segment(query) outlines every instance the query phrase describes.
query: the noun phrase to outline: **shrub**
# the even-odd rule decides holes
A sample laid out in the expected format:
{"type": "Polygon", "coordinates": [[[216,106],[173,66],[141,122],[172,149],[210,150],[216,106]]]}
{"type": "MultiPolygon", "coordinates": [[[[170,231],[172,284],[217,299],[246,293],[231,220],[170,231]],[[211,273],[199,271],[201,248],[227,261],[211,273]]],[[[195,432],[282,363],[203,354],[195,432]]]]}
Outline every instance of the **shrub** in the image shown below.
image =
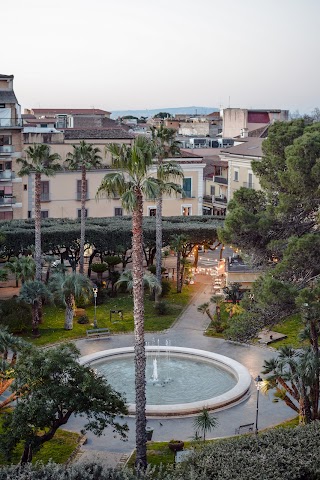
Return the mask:
{"type": "Polygon", "coordinates": [[[87,324],[89,323],[89,319],[87,315],[83,315],[79,317],[77,321],[78,324],[87,324]]]}
{"type": "Polygon", "coordinates": [[[169,280],[164,279],[161,283],[162,289],[161,296],[164,297],[170,293],[172,286],[171,282],[169,280]]]}
{"type": "MultiPolygon", "coordinates": [[[[156,265],[149,265],[147,269],[153,274],[155,275],[156,273],[156,265]]],[[[161,269],[161,273],[164,273],[166,270],[166,268],[162,267],[161,269]]]]}
{"type": "Polygon", "coordinates": [[[32,317],[31,306],[24,302],[19,300],[15,295],[13,298],[6,300],[1,301],[0,306],[0,324],[7,326],[10,333],[19,333],[25,330],[31,326],[32,321],[32,317]]]}
{"type": "Polygon", "coordinates": [[[168,313],[168,306],[167,302],[161,301],[157,303],[156,302],[155,307],[156,313],[159,315],[164,315],[168,313]]]}

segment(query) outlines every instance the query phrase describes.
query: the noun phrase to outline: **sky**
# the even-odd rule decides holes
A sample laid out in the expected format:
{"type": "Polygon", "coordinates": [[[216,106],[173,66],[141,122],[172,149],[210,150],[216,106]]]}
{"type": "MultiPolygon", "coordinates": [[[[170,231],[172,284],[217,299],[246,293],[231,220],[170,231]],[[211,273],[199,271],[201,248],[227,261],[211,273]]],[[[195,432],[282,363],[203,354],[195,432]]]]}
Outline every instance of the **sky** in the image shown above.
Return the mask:
{"type": "Polygon", "coordinates": [[[197,105],[221,108],[233,107],[252,108],[280,108],[307,114],[320,105],[320,64],[319,60],[320,34],[320,0],[312,0],[140,0],[0,0],[1,31],[0,74],[14,74],[14,90],[22,108],[101,108],[108,111],[126,109],[146,109],[197,105]]]}

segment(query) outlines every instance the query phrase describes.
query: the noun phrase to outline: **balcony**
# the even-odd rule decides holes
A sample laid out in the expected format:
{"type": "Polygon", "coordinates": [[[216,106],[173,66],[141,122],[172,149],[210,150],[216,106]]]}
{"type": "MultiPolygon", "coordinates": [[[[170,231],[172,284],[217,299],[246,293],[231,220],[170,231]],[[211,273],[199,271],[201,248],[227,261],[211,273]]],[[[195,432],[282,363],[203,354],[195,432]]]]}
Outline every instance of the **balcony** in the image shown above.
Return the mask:
{"type": "Polygon", "coordinates": [[[251,182],[243,182],[243,187],[251,189],[254,189],[254,184],[251,182]]]}
{"type": "Polygon", "coordinates": [[[227,202],[227,197],[225,196],[221,196],[206,195],[203,199],[205,203],[207,203],[211,205],[224,206],[226,206],[227,202]]]}
{"type": "Polygon", "coordinates": [[[3,170],[5,171],[0,171],[0,181],[10,181],[15,178],[15,172],[14,172],[10,170],[3,170]]]}
{"type": "Polygon", "coordinates": [[[214,182],[220,184],[224,185],[228,185],[228,179],[221,176],[214,176],[214,182]]]}
{"type": "Polygon", "coordinates": [[[16,197],[10,196],[12,197],[0,197],[0,207],[3,206],[7,206],[12,205],[16,203],[16,197]]]}
{"type": "Polygon", "coordinates": [[[10,154],[14,153],[14,146],[10,145],[4,145],[0,146],[0,155],[12,155],[10,154]]]}
{"type": "Polygon", "coordinates": [[[0,128],[22,128],[23,124],[23,123],[22,119],[10,118],[1,118],[0,116],[0,128]]]}

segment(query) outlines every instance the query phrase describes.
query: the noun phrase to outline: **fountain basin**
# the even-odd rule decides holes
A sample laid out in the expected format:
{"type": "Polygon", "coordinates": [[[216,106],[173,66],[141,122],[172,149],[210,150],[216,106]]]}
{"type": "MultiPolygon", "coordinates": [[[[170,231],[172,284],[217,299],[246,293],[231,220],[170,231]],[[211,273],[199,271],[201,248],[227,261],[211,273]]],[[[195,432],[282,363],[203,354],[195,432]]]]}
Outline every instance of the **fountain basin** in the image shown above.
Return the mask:
{"type": "MultiPolygon", "coordinates": [[[[162,403],[156,404],[151,404],[147,403],[146,410],[147,416],[163,416],[190,415],[198,412],[205,408],[212,410],[228,407],[246,397],[251,384],[251,377],[247,369],[240,363],[228,357],[210,352],[200,350],[181,347],[150,346],[146,348],[147,356],[160,358],[159,377],[161,370],[161,358],[169,355],[173,359],[183,357],[196,363],[203,362],[204,371],[210,363],[215,368],[221,371],[227,378],[227,390],[222,393],[215,394],[208,398],[207,393],[209,383],[204,380],[204,385],[195,387],[203,392],[202,399],[195,401],[190,401],[185,399],[181,401],[178,384],[178,390],[175,403],[167,404],[162,403]],[[230,378],[233,378],[230,384],[230,378]]],[[[134,363],[133,355],[134,351],[134,347],[126,347],[124,348],[106,350],[85,356],[80,359],[80,363],[88,365],[98,370],[101,363],[119,361],[119,378],[122,371],[121,363],[123,359],[130,357],[129,362],[134,363]]],[[[129,414],[135,414],[135,404],[131,402],[128,405],[129,414]]],[[[111,378],[110,383],[116,390],[121,391],[112,384],[111,378]]],[[[194,382],[198,381],[199,373],[194,380],[194,382]]],[[[147,372],[146,378],[148,382],[150,378],[147,372]]],[[[190,376],[187,371],[185,373],[186,377],[190,376]]],[[[123,379],[122,386],[127,382],[123,379]]],[[[182,373],[184,368],[182,364],[182,373]]]]}

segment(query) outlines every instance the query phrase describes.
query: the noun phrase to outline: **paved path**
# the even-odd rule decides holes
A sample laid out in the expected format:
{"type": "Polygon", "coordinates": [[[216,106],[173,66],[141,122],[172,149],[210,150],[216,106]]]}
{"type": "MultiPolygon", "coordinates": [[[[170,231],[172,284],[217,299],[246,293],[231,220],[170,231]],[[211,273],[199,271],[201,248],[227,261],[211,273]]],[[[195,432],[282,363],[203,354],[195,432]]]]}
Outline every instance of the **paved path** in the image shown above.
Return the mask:
{"type": "MultiPolygon", "coordinates": [[[[164,346],[169,339],[172,346],[182,346],[201,349],[225,355],[238,361],[246,366],[253,378],[260,374],[264,360],[274,357],[276,352],[267,347],[239,345],[220,339],[203,336],[203,332],[208,324],[208,318],[196,310],[198,306],[208,300],[212,296],[210,284],[203,283],[202,287],[172,328],[160,334],[146,334],[146,341],[158,343],[164,346]]],[[[239,425],[254,422],[256,413],[256,387],[252,381],[250,395],[244,401],[230,408],[215,412],[219,424],[212,434],[215,438],[233,435],[235,430],[239,425]]],[[[108,458],[113,458],[112,463],[117,463],[120,454],[130,453],[135,448],[135,419],[130,417],[126,420],[130,429],[127,442],[123,442],[113,436],[112,432],[107,429],[105,436],[97,437],[88,432],[88,442],[83,448],[86,459],[91,458],[90,453],[96,457],[101,452],[108,452],[108,458]],[[115,457],[110,456],[111,452],[115,453],[115,457]]],[[[172,438],[189,439],[194,435],[193,421],[194,417],[149,419],[147,425],[154,429],[153,441],[167,441],[172,438]]],[[[259,408],[259,429],[271,426],[293,417],[293,411],[282,402],[274,403],[271,393],[269,397],[260,395],[259,408]]],[[[110,339],[92,340],[83,339],[75,342],[83,355],[106,349],[133,346],[134,339],[132,334],[112,335],[110,339]]],[[[80,431],[83,425],[83,420],[73,418],[68,423],[66,429],[80,431]]],[[[211,278],[204,275],[198,277],[197,281],[206,282],[211,278]]]]}

